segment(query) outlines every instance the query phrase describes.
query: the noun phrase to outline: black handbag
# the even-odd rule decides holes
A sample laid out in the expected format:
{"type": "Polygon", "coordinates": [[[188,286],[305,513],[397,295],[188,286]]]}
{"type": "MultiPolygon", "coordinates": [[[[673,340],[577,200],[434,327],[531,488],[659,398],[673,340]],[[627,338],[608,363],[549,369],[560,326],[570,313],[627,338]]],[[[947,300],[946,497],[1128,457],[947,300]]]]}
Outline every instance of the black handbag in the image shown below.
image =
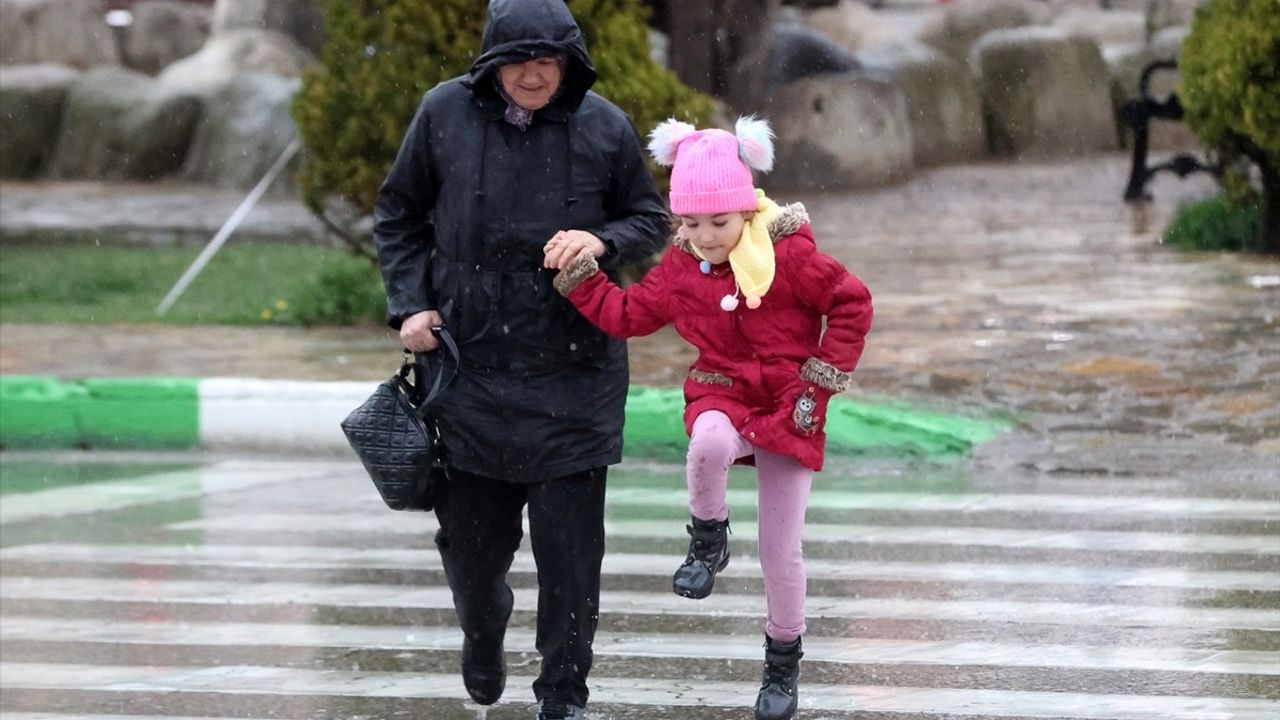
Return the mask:
{"type": "Polygon", "coordinates": [[[434,505],[435,490],[445,479],[445,459],[437,424],[429,407],[450,385],[458,372],[459,355],[456,343],[445,328],[432,328],[440,340],[440,347],[428,353],[412,354],[406,350],[401,368],[388,380],[380,384],[373,394],[342,421],[341,428],[387,506],[393,510],[430,511],[434,505]]]}

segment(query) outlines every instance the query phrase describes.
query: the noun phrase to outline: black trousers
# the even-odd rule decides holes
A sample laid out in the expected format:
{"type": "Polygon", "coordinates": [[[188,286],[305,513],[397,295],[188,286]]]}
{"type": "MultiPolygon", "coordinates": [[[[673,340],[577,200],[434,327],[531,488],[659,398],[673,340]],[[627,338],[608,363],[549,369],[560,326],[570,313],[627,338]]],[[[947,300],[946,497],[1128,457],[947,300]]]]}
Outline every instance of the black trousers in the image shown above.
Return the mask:
{"type": "Polygon", "coordinates": [[[552,697],[584,707],[589,694],[586,682],[592,663],[592,644],[599,617],[600,570],[604,551],[604,503],[607,467],[532,484],[512,483],[450,470],[450,479],[437,493],[435,509],[441,527],[436,537],[461,629],[474,644],[489,645],[504,636],[513,605],[513,593],[506,578],[522,536],[522,510],[527,504],[531,544],[537,568],[539,592],[537,618],[536,647],[542,657],[541,671],[532,688],[537,699],[552,697]]]}

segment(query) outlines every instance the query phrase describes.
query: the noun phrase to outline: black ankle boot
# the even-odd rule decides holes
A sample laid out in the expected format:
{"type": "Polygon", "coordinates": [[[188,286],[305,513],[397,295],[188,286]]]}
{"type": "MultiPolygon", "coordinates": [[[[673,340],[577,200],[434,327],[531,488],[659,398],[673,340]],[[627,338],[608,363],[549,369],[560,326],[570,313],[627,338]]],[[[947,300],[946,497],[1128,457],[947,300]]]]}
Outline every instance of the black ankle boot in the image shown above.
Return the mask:
{"type": "Polygon", "coordinates": [[[800,637],[790,644],[783,644],[773,640],[766,635],[766,648],[762,684],[756,703],[756,720],[791,720],[798,703],[798,681],[800,661],[803,655],[800,637]]]}
{"type": "Polygon", "coordinates": [[[680,596],[701,600],[711,594],[716,574],[727,566],[729,559],[727,537],[729,521],[706,521],[693,517],[691,525],[686,526],[691,538],[686,559],[673,576],[673,591],[680,596]]]}
{"type": "Polygon", "coordinates": [[[473,701],[480,705],[492,705],[498,701],[505,690],[506,670],[502,636],[474,642],[468,637],[464,637],[461,666],[463,680],[467,691],[473,701]]]}

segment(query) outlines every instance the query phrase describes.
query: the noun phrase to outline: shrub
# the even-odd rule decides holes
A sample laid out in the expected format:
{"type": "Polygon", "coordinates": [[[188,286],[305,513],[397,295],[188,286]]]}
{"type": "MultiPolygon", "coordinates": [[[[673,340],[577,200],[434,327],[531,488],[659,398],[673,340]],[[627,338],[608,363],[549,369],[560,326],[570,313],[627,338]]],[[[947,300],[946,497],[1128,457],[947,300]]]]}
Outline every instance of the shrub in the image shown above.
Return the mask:
{"type": "Polygon", "coordinates": [[[1272,252],[1280,252],[1280,16],[1274,0],[1212,0],[1198,9],[1180,55],[1179,68],[1182,78],[1178,94],[1186,110],[1186,121],[1203,143],[1229,165],[1242,156],[1253,162],[1261,172],[1264,246],[1272,252]]]}
{"type": "MultiPolygon", "coordinates": [[[[334,210],[338,199],[358,217],[371,213],[377,190],[386,174],[422,95],[435,84],[465,72],[479,52],[485,5],[475,0],[324,0],[328,37],[319,65],[307,73],[292,110],[308,153],[299,180],[305,203],[358,253],[373,256],[368,238],[356,236],[334,210]]],[[[646,23],[648,9],[637,0],[570,0],[569,5],[582,29],[599,76],[594,89],[629,113],[642,136],[665,117],[676,115],[697,123],[711,118],[711,100],[685,87],[672,73],[650,60],[646,23]]]]}
{"type": "Polygon", "coordinates": [[[348,256],[329,258],[287,307],[288,313],[276,317],[277,321],[287,323],[291,321],[310,326],[323,324],[348,325],[369,321],[380,324],[385,321],[386,299],[379,273],[367,262],[348,256]]]}
{"type": "Polygon", "coordinates": [[[1261,213],[1256,206],[1242,206],[1232,203],[1223,197],[1214,197],[1180,208],[1164,234],[1163,239],[1166,244],[1188,250],[1198,250],[1255,251],[1261,249],[1259,239],[1259,228],[1261,224],[1261,213]]]}

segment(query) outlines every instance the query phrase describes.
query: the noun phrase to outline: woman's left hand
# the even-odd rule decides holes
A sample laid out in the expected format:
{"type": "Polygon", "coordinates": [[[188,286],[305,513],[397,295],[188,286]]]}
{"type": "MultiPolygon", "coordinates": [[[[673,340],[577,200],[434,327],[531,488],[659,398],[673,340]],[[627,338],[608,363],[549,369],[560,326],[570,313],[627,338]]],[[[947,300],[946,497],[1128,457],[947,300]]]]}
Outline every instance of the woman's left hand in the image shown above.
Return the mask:
{"type": "Polygon", "coordinates": [[[607,246],[596,236],[591,233],[580,230],[565,230],[556,233],[544,247],[544,268],[550,269],[563,270],[567,269],[577,257],[584,253],[588,253],[597,258],[603,257],[607,251],[607,246]]]}

